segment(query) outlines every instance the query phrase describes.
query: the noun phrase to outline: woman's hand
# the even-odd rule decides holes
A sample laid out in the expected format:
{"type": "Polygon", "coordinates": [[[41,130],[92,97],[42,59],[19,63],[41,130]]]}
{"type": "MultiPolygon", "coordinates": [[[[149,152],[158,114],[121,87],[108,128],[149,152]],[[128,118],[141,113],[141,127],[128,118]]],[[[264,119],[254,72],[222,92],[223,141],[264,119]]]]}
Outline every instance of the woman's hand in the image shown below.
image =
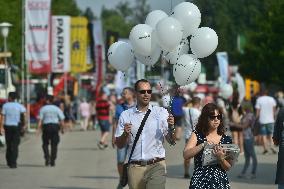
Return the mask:
{"type": "Polygon", "coordinates": [[[226,171],[227,171],[231,168],[232,164],[231,166],[231,162],[230,160],[226,160],[226,155],[225,157],[226,153],[225,151],[220,145],[216,145],[214,148],[213,152],[215,156],[216,156],[219,161],[220,166],[226,171]]]}
{"type": "Polygon", "coordinates": [[[169,125],[174,125],[174,118],[172,114],[169,114],[167,121],[169,125]]]}
{"type": "Polygon", "coordinates": [[[216,156],[218,160],[224,159],[226,154],[225,150],[219,145],[215,145],[213,152],[215,156],[216,156]]]}

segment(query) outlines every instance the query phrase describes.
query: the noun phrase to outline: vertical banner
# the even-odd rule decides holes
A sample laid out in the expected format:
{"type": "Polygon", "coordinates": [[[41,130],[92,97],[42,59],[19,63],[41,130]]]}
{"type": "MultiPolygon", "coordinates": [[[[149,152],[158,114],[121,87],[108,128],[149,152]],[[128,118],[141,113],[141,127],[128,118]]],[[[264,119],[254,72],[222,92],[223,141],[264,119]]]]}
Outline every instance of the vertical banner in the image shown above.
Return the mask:
{"type": "Polygon", "coordinates": [[[98,95],[100,88],[101,85],[103,81],[103,77],[105,68],[104,67],[103,62],[104,56],[103,58],[104,52],[104,45],[102,29],[102,25],[100,20],[93,22],[93,35],[95,43],[95,53],[96,71],[95,75],[96,87],[96,96],[98,95]]]}
{"type": "Polygon", "coordinates": [[[58,73],[69,72],[70,70],[70,17],[68,16],[52,16],[52,72],[54,73],[58,73]]]}
{"type": "MultiPolygon", "coordinates": [[[[106,33],[106,48],[105,55],[107,55],[108,50],[110,46],[114,43],[118,41],[119,35],[119,33],[118,32],[108,31],[106,33]]],[[[106,73],[115,73],[116,71],[116,69],[110,64],[109,63],[107,59],[106,73]]]]}
{"type": "Polygon", "coordinates": [[[238,73],[235,73],[235,77],[237,85],[237,87],[239,95],[239,102],[242,102],[245,96],[246,91],[245,87],[245,83],[243,77],[239,74],[241,73],[236,72],[238,73]]]}
{"type": "Polygon", "coordinates": [[[227,83],[229,78],[229,73],[228,68],[229,70],[228,63],[228,56],[227,52],[217,52],[216,54],[219,67],[220,76],[223,83],[227,83]]]}
{"type": "Polygon", "coordinates": [[[99,93],[100,92],[103,80],[102,81],[103,75],[103,71],[102,73],[103,67],[102,50],[102,46],[100,45],[96,45],[95,52],[96,50],[96,97],[98,97],[99,93]]]}
{"type": "Polygon", "coordinates": [[[88,33],[87,26],[88,22],[86,18],[84,17],[71,17],[71,72],[74,73],[81,73],[87,71],[87,49],[88,33]]]}
{"type": "Polygon", "coordinates": [[[28,61],[29,67],[30,72],[35,74],[50,73],[51,69],[50,44],[51,46],[50,33],[50,12],[51,0],[26,0],[25,9],[25,46],[26,52],[25,56],[27,61],[28,61]]]}

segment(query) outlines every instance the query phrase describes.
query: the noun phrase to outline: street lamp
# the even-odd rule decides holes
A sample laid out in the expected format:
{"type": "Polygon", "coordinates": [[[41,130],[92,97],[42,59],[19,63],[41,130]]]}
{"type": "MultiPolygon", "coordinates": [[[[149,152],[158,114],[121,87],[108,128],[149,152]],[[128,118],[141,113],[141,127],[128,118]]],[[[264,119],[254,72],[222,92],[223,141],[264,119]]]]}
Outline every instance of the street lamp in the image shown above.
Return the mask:
{"type": "MultiPolygon", "coordinates": [[[[5,22],[4,22],[0,24],[1,33],[4,39],[4,53],[8,52],[7,51],[7,38],[9,34],[9,30],[12,25],[12,24],[5,22]]],[[[7,58],[5,55],[4,59],[5,63],[5,82],[6,94],[6,98],[8,98],[8,90],[7,92],[8,88],[8,67],[7,58]]]]}

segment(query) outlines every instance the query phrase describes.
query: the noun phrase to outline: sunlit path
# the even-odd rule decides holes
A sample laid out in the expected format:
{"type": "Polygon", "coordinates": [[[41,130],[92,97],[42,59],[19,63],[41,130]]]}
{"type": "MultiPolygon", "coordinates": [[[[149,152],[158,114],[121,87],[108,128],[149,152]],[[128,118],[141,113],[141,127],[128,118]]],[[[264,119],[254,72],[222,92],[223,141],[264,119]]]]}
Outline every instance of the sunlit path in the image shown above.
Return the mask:
{"type": "MultiPolygon", "coordinates": [[[[109,189],[116,188],[118,182],[118,178],[116,168],[116,161],[115,150],[111,147],[104,150],[99,150],[97,144],[100,132],[96,131],[89,131],[85,132],[79,131],[72,131],[61,136],[61,141],[59,145],[58,157],[55,167],[45,167],[44,164],[43,154],[41,148],[41,138],[37,137],[33,134],[28,134],[21,142],[17,169],[10,169],[6,166],[4,149],[0,148],[0,188],[7,189],[23,188],[24,189],[38,189],[42,188],[61,189],[109,189]]],[[[265,155],[261,155],[261,149],[257,147],[259,165],[257,173],[257,178],[253,180],[243,180],[236,178],[241,169],[243,164],[243,156],[240,156],[239,162],[235,166],[229,173],[232,189],[241,189],[245,188],[256,189],[271,189],[276,188],[274,182],[277,156],[271,154],[265,155]]],[[[189,180],[183,179],[182,153],[184,142],[181,141],[174,147],[167,146],[167,166],[168,172],[167,189],[180,188],[188,188],[189,180]]]]}

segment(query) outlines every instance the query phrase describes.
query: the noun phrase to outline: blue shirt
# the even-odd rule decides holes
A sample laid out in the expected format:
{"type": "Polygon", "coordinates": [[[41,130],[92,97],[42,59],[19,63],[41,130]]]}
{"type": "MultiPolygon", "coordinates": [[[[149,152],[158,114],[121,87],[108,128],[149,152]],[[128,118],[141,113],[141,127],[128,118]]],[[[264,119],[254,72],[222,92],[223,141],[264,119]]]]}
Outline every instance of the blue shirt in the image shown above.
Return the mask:
{"type": "Polygon", "coordinates": [[[40,113],[39,116],[43,123],[44,124],[58,124],[60,120],[64,120],[64,115],[61,109],[54,105],[45,105],[40,109],[40,113]]]}
{"type": "Polygon", "coordinates": [[[9,126],[18,126],[19,122],[20,124],[20,119],[21,113],[27,112],[24,106],[16,102],[8,102],[4,104],[2,110],[2,114],[5,116],[4,125],[9,126]]]}
{"type": "Polygon", "coordinates": [[[184,115],[183,110],[183,108],[182,110],[184,104],[186,103],[186,99],[184,97],[180,96],[174,96],[172,100],[171,109],[173,116],[182,116],[184,115]]]}
{"type": "Polygon", "coordinates": [[[115,119],[118,120],[122,112],[126,110],[135,106],[135,104],[132,105],[134,106],[129,106],[128,104],[124,103],[116,105],[115,115],[115,119]]]}

